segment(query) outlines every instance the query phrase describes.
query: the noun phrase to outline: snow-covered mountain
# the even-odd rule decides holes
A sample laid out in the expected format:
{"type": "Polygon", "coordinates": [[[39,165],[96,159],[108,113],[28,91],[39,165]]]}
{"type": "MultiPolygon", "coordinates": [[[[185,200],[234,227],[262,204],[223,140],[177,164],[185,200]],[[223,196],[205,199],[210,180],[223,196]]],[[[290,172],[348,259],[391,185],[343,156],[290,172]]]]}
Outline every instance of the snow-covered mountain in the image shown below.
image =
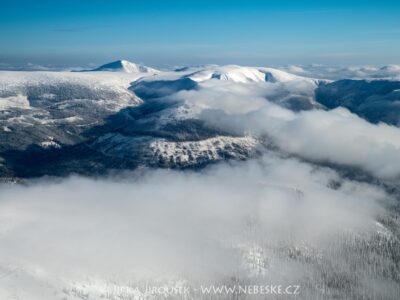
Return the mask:
{"type": "Polygon", "coordinates": [[[139,166],[166,167],[196,167],[227,159],[245,159],[259,154],[261,149],[273,143],[265,132],[246,127],[247,119],[270,104],[277,105],[288,112],[299,112],[307,110],[322,110],[342,105],[374,122],[385,121],[391,124],[397,124],[399,117],[393,113],[393,109],[382,109],[387,106],[393,107],[397,102],[397,82],[378,81],[361,83],[356,81],[330,82],[291,74],[277,69],[263,67],[219,66],[214,65],[182,68],[174,71],[160,71],[121,60],[104,65],[92,71],[80,72],[22,72],[0,71],[0,176],[23,177],[77,173],[101,173],[113,169],[134,169],[139,166]],[[347,100],[353,94],[356,100],[344,101],[338,93],[346,89],[347,100]],[[239,123],[232,125],[232,115],[239,123]]]}
{"type": "Polygon", "coordinates": [[[155,74],[159,72],[158,70],[142,65],[134,63],[124,60],[118,60],[113,62],[105,64],[97,68],[92,70],[93,71],[100,71],[115,72],[136,73],[146,73],[155,74]]]}
{"type": "MultiPolygon", "coordinates": [[[[219,66],[211,67],[194,72],[188,76],[188,77],[197,82],[206,81],[204,80],[214,79],[231,81],[239,83],[260,82],[284,82],[301,79],[299,78],[301,77],[294,75],[275,69],[271,68],[263,68],[245,67],[233,65],[229,65],[227,66],[219,66]]],[[[300,78],[306,81],[306,78],[300,78]]]]}

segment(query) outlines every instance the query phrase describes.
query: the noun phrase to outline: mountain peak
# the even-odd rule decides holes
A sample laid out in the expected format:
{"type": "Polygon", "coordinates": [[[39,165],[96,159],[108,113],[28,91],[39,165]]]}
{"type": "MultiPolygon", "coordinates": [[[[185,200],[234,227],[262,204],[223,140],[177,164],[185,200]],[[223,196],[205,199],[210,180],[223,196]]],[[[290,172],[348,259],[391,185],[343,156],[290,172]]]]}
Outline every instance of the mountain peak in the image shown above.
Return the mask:
{"type": "Polygon", "coordinates": [[[105,64],[91,71],[107,71],[114,72],[135,73],[150,73],[154,74],[159,72],[156,70],[143,65],[130,62],[126,60],[118,60],[113,62],[105,64]]]}

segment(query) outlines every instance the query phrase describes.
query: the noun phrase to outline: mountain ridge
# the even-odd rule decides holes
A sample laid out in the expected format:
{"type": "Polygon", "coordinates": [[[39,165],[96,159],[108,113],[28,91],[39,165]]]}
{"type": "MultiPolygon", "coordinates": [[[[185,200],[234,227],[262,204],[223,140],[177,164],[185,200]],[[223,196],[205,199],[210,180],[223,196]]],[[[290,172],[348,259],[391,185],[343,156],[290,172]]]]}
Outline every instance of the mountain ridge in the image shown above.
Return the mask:
{"type": "Polygon", "coordinates": [[[155,69],[139,64],[138,64],[125,60],[121,59],[123,60],[117,60],[100,66],[90,71],[103,71],[114,72],[135,73],[146,73],[157,74],[159,71],[155,69]]]}

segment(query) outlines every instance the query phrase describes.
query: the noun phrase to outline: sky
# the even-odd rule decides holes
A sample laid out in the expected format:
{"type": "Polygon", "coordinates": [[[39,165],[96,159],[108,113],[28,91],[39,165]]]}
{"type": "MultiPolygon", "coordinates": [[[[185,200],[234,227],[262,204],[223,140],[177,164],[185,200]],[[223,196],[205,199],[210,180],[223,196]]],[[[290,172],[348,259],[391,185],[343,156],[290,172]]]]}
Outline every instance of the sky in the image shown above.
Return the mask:
{"type": "Polygon", "coordinates": [[[380,0],[365,1],[355,0],[350,1],[276,0],[216,1],[204,0],[186,1],[148,0],[144,1],[108,0],[85,1],[79,0],[1,0],[0,19],[0,65],[37,64],[51,66],[93,66],[119,59],[125,59],[157,67],[211,63],[271,66],[279,65],[319,63],[340,65],[359,64],[370,64],[379,65],[400,63],[400,1],[380,0]]]}

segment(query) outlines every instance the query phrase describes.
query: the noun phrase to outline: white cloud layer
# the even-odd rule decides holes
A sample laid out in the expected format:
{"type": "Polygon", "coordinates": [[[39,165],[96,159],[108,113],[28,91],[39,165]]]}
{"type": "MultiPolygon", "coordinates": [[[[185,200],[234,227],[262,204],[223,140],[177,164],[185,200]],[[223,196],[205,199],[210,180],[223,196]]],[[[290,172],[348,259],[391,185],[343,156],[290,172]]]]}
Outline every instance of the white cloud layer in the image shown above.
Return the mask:
{"type": "Polygon", "coordinates": [[[379,79],[400,80],[400,65],[389,65],[381,67],[373,66],[348,66],[340,67],[314,64],[312,65],[292,65],[280,68],[281,69],[287,72],[302,76],[324,79],[330,79],[334,80],[345,79],[379,79]]]}
{"type": "MultiPolygon", "coordinates": [[[[43,181],[27,186],[9,187],[3,186],[0,192],[0,269],[5,276],[0,279],[0,295],[5,299],[11,295],[17,295],[23,299],[54,299],[54,293],[61,298],[67,293],[78,290],[96,299],[100,290],[91,290],[95,283],[103,287],[115,283],[120,285],[148,280],[159,281],[183,279],[191,283],[222,283],[234,276],[245,282],[253,282],[312,285],[304,293],[316,293],[317,278],[321,277],[318,260],[322,259],[328,272],[348,266],[337,259],[347,244],[339,238],[350,233],[372,236],[380,227],[376,225],[376,217],[385,212],[378,202],[389,198],[383,190],[369,185],[342,180],[333,170],[315,167],[292,159],[283,159],[270,152],[260,160],[230,165],[222,164],[199,173],[166,171],[145,171],[110,180],[94,180],[73,177],[58,183],[43,181]],[[254,250],[267,265],[260,267],[254,265],[254,250]],[[290,257],[292,249],[299,249],[298,258],[290,257]],[[302,256],[310,256],[310,262],[302,266],[302,256]],[[336,245],[332,251],[332,240],[336,245]],[[46,284],[46,290],[39,287],[46,284]],[[23,286],[15,288],[16,283],[23,286]]],[[[348,254],[355,260],[356,251],[348,254]]],[[[388,286],[391,280],[382,279],[388,286]]]]}

